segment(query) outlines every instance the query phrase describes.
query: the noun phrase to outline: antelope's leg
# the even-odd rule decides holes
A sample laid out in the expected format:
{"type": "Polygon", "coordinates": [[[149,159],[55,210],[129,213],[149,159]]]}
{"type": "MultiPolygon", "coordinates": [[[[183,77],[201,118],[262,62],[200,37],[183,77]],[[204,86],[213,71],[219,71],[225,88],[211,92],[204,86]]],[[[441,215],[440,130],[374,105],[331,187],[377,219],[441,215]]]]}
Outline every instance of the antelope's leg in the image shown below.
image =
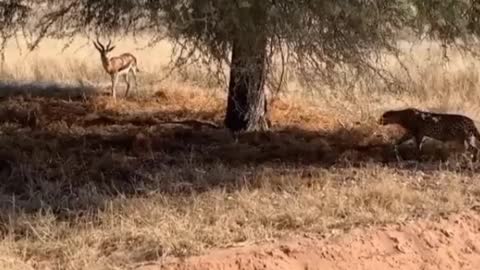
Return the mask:
{"type": "Polygon", "coordinates": [[[125,97],[127,97],[130,89],[130,82],[129,77],[128,77],[130,72],[126,72],[124,75],[124,78],[127,85],[127,88],[125,93],[125,97]]]}
{"type": "Polygon", "coordinates": [[[112,96],[115,100],[116,98],[116,87],[118,80],[118,73],[116,73],[112,75],[112,96]]]}
{"type": "Polygon", "coordinates": [[[137,79],[136,74],[137,76],[136,71],[136,66],[131,69],[132,75],[134,79],[135,83],[135,89],[137,92],[138,87],[137,89],[137,79]]]}

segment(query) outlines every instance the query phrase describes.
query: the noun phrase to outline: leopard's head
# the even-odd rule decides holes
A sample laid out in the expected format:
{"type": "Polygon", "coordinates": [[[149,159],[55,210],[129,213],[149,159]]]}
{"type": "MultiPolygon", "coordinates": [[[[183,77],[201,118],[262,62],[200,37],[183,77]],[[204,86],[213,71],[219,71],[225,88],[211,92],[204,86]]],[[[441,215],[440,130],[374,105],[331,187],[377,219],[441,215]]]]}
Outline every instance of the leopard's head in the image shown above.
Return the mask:
{"type": "Polygon", "coordinates": [[[408,108],[410,109],[398,110],[391,110],[384,112],[378,121],[378,124],[383,125],[396,124],[400,124],[400,125],[413,116],[414,116],[417,111],[413,109],[408,108]]]}

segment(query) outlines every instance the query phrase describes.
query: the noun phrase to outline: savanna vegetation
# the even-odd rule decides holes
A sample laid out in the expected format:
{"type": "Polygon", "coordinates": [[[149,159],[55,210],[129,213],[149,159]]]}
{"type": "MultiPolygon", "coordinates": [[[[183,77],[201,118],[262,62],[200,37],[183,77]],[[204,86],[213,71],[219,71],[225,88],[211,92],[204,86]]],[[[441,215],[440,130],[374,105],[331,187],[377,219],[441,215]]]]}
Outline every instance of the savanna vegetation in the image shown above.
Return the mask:
{"type": "Polygon", "coordinates": [[[52,269],[133,268],[143,262],[202,253],[211,248],[226,247],[298,236],[323,237],[359,226],[403,221],[422,216],[441,215],[468,209],[478,204],[480,189],[477,179],[478,165],[470,163],[452,146],[431,142],[421,155],[408,145],[400,149],[405,162],[397,162],[390,144],[402,131],[393,126],[379,127],[375,121],[383,110],[405,106],[460,113],[479,119],[478,62],[475,49],[479,9],[475,1],[200,1],[45,1],[5,1],[0,4],[3,61],[0,76],[0,235],[0,263],[3,269],[52,269]],[[114,100],[109,96],[111,83],[101,64],[100,56],[91,42],[98,37],[116,44],[112,56],[129,51],[137,57],[140,73],[131,97],[114,100]]]}

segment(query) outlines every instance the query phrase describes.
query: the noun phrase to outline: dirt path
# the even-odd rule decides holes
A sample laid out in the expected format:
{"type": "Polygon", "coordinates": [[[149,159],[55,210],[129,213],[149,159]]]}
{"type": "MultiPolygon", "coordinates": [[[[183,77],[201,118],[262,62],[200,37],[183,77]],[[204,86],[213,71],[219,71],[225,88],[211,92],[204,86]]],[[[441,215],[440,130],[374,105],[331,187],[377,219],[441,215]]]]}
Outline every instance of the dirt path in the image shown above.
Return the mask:
{"type": "Polygon", "coordinates": [[[320,269],[324,270],[353,269],[480,269],[480,214],[472,211],[461,214],[453,215],[447,218],[439,220],[422,220],[400,225],[391,225],[366,229],[356,229],[346,235],[326,240],[298,239],[293,241],[272,245],[256,246],[218,250],[202,256],[188,258],[187,260],[172,259],[161,264],[144,266],[137,268],[143,270],[154,270],[158,269],[171,270],[251,270],[264,269],[307,270],[320,269]]]}

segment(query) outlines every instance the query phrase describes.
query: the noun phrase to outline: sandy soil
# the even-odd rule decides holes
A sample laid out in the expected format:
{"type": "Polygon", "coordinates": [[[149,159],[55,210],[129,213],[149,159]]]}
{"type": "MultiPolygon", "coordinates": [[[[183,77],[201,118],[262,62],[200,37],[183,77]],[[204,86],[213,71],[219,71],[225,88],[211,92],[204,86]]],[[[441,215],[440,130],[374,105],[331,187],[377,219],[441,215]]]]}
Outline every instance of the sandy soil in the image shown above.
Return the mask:
{"type": "Polygon", "coordinates": [[[324,270],[353,269],[480,269],[480,213],[472,211],[458,214],[441,219],[429,219],[411,222],[399,225],[389,225],[364,229],[355,229],[347,234],[322,240],[304,238],[277,244],[226,249],[213,251],[203,256],[191,257],[185,260],[177,259],[169,259],[161,263],[141,266],[136,269],[147,270],[161,269],[170,270],[246,270],[269,269],[307,270],[320,269],[324,270]]]}

